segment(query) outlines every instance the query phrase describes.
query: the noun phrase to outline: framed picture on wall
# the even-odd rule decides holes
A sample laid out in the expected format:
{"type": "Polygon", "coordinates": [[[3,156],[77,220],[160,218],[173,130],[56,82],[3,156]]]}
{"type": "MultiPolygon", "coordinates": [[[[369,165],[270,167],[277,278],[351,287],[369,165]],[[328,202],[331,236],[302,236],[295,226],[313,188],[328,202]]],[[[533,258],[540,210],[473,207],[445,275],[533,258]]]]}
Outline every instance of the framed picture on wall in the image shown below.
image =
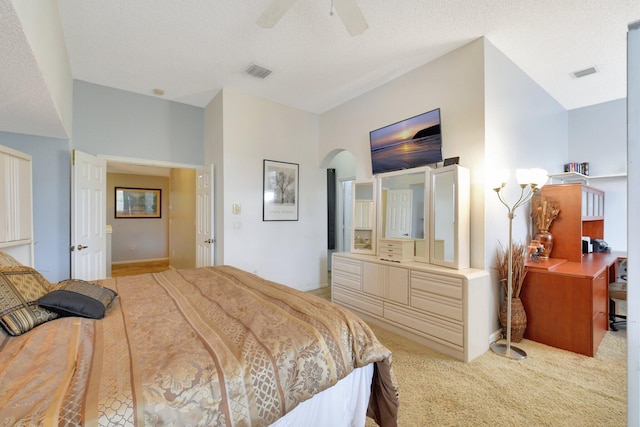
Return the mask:
{"type": "Polygon", "coordinates": [[[298,176],[299,168],[298,164],[268,160],[263,160],[263,221],[298,221],[298,193],[299,181],[298,176]]]}
{"type": "Polygon", "coordinates": [[[161,189],[131,188],[115,187],[115,218],[161,218],[161,189]]]}

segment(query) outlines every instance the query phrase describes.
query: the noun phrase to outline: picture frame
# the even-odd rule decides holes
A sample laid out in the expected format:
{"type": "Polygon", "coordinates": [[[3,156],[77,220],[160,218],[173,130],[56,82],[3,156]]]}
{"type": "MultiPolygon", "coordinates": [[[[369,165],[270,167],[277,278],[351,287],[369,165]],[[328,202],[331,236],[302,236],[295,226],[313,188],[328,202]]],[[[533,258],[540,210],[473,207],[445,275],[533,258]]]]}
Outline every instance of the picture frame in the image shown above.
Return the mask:
{"type": "Polygon", "coordinates": [[[140,219],[161,218],[161,189],[115,187],[114,195],[115,201],[115,218],[122,219],[140,219]]]}
{"type": "Polygon", "coordinates": [[[299,164],[263,159],[263,221],[297,221],[299,209],[299,164]]]}

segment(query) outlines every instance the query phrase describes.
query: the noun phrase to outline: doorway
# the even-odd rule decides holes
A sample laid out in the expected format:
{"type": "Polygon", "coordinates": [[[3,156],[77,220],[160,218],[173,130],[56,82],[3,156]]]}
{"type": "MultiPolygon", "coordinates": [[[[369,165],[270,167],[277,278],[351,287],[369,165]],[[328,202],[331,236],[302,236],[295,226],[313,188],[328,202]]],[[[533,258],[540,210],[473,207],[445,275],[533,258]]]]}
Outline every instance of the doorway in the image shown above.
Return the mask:
{"type": "Polygon", "coordinates": [[[196,216],[195,197],[196,168],[187,167],[157,166],[115,161],[107,161],[107,210],[106,215],[109,246],[107,268],[112,266],[115,274],[127,273],[138,274],[144,272],[154,272],[169,268],[188,268],[196,266],[196,231],[193,225],[196,216]],[[161,190],[160,218],[138,219],[123,219],[114,217],[114,191],[115,187],[128,187],[161,190]]]}
{"type": "Polygon", "coordinates": [[[330,282],[332,266],[331,261],[333,252],[342,252],[349,251],[351,247],[351,185],[355,177],[355,158],[348,150],[336,150],[327,155],[322,163],[321,167],[329,169],[335,169],[335,192],[336,196],[335,223],[335,249],[327,249],[327,265],[329,281],[330,282]]]}

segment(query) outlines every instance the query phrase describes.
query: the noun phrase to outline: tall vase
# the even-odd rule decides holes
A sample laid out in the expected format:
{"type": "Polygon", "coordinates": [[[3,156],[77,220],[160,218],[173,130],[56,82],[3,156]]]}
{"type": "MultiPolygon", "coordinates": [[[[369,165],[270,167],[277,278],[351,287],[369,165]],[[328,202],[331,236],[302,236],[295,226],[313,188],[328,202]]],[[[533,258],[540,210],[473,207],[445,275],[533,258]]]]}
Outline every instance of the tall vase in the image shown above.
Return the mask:
{"type": "MultiPolygon", "coordinates": [[[[511,298],[511,342],[519,342],[523,339],[527,324],[527,318],[521,298],[511,298]]],[[[503,335],[506,339],[507,333],[507,298],[505,297],[499,314],[499,318],[503,331],[503,335]]]]}
{"type": "Polygon", "coordinates": [[[534,237],[534,239],[539,241],[543,247],[543,251],[540,255],[540,259],[549,259],[554,243],[552,234],[547,230],[540,230],[534,237]]]}

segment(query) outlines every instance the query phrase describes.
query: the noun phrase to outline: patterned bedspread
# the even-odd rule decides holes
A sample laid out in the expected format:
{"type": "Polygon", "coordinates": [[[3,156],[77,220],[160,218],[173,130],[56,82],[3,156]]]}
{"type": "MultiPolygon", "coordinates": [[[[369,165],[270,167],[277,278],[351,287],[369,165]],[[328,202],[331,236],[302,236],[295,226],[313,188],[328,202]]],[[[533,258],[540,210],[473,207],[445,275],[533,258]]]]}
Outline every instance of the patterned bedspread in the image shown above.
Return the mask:
{"type": "Polygon", "coordinates": [[[222,266],[172,271],[104,280],[99,283],[119,293],[104,319],[97,320],[69,317],[48,322],[21,336],[10,337],[0,332],[0,425],[60,425],[64,424],[108,426],[145,425],[267,426],[316,393],[330,387],[357,367],[376,362],[368,414],[383,426],[396,426],[397,390],[391,367],[391,354],[378,341],[365,323],[344,309],[321,299],[263,279],[233,267],[222,266]]]}

